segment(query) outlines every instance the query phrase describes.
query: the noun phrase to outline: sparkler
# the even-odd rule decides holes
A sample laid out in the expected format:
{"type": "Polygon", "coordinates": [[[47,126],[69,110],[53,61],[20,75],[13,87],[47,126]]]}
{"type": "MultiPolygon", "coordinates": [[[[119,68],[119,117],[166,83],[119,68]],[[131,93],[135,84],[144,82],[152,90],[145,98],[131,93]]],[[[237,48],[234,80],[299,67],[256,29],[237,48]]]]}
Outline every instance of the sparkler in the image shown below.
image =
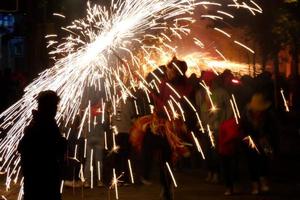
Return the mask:
{"type": "MultiPolygon", "coordinates": [[[[219,8],[226,5],[218,2],[179,0],[133,0],[121,1],[113,1],[109,9],[97,5],[92,6],[88,3],[87,17],[83,19],[75,20],[71,25],[64,28],[70,35],[66,37],[64,42],[59,44],[53,40],[49,40],[48,48],[58,45],[49,54],[56,61],[54,66],[44,71],[31,83],[25,88],[23,97],[2,113],[0,116],[4,121],[0,123],[0,127],[7,130],[7,136],[0,141],[0,173],[6,173],[7,179],[6,187],[9,188],[10,180],[17,180],[20,160],[16,152],[19,141],[22,137],[24,128],[28,125],[31,119],[31,111],[37,107],[35,99],[39,92],[45,90],[53,90],[57,92],[61,99],[56,120],[63,126],[67,127],[68,123],[73,123],[76,115],[83,113],[77,138],[82,137],[83,128],[87,125],[90,132],[91,114],[90,103],[86,104],[83,99],[85,88],[92,86],[98,86],[98,91],[104,90],[106,102],[111,100],[114,112],[118,96],[116,90],[122,91],[122,96],[133,96],[123,82],[128,75],[132,79],[132,74],[137,74],[140,80],[146,88],[150,86],[139,72],[143,63],[150,63],[153,49],[159,51],[163,56],[172,55],[176,52],[176,47],[169,44],[175,38],[182,38],[190,33],[188,25],[195,21],[186,15],[193,15],[194,8],[199,5],[207,7],[212,6],[219,8]],[[148,42],[160,41],[162,47],[149,48],[148,42]],[[147,55],[140,59],[137,55],[142,51],[147,55]],[[126,58],[115,60],[116,53],[126,58]],[[136,51],[129,50],[135,46],[139,46],[136,51]]],[[[226,6],[246,9],[253,14],[262,12],[261,8],[252,0],[250,6],[246,2],[241,3],[235,2],[226,6]]],[[[218,10],[216,15],[203,15],[201,16],[220,20],[224,18],[217,14],[228,17],[232,16],[226,12],[218,10]]],[[[206,46],[198,39],[193,39],[202,49],[206,46]]],[[[250,48],[239,42],[233,41],[251,52],[250,48]]],[[[57,35],[52,34],[45,37],[49,39],[55,39],[57,35]]],[[[53,15],[65,19],[64,15],[56,13],[53,15]]],[[[105,103],[103,103],[102,124],[104,121],[104,111],[105,103]]],[[[105,132],[105,149],[107,149],[107,141],[105,132]]],[[[175,94],[180,98],[179,94],[174,90],[175,94]]],[[[117,149],[114,143],[113,150],[117,149]]],[[[67,137],[69,139],[70,128],[67,137]]]]}

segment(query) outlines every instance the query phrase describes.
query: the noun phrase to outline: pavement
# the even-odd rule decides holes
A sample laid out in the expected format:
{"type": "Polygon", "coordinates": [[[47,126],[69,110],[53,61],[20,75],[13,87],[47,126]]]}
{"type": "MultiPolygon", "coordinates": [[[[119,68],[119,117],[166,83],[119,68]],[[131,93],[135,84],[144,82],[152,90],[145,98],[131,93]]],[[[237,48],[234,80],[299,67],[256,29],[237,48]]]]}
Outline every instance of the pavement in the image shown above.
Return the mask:
{"type": "MultiPolygon", "coordinates": [[[[187,169],[174,172],[176,181],[178,186],[175,190],[175,200],[232,200],[236,200],[240,199],[245,200],[300,200],[300,175],[299,171],[300,167],[300,156],[290,156],[281,156],[281,158],[273,162],[271,168],[271,192],[268,194],[255,196],[250,194],[250,183],[244,165],[241,169],[242,173],[240,182],[238,186],[240,193],[232,196],[224,196],[223,194],[225,189],[222,184],[213,184],[205,182],[205,170],[198,168],[187,169]]],[[[159,200],[160,192],[160,187],[158,179],[158,173],[154,172],[153,181],[151,185],[141,185],[143,184],[124,186],[118,187],[118,191],[119,199],[124,200],[159,200]]],[[[116,198],[114,189],[109,189],[105,187],[97,187],[93,189],[85,188],[79,188],[63,187],[63,200],[115,200],[116,198]]],[[[3,194],[3,199],[12,200],[17,200],[20,187],[14,184],[9,191],[5,191],[4,180],[3,175],[0,180],[1,185],[0,190],[0,198],[3,194]]]]}
{"type": "MultiPolygon", "coordinates": [[[[242,161],[240,167],[240,180],[238,186],[240,193],[232,196],[224,196],[225,187],[221,184],[213,184],[205,182],[205,171],[200,163],[199,165],[192,165],[192,167],[187,169],[174,171],[175,178],[178,186],[175,190],[175,200],[260,200],[300,200],[300,131],[290,133],[287,132],[281,136],[281,155],[272,161],[271,166],[270,174],[271,190],[269,194],[255,196],[250,194],[250,185],[249,176],[247,170],[247,164],[242,161]]],[[[118,187],[118,195],[120,200],[160,200],[160,188],[158,174],[158,170],[154,168],[152,180],[153,184],[148,186],[140,184],[118,187]]],[[[97,187],[93,189],[85,188],[77,188],[63,187],[63,200],[115,200],[115,190],[102,187],[97,187]]],[[[9,191],[5,191],[5,175],[0,175],[0,200],[17,200],[18,195],[20,188],[18,185],[13,185],[9,191]]]]}

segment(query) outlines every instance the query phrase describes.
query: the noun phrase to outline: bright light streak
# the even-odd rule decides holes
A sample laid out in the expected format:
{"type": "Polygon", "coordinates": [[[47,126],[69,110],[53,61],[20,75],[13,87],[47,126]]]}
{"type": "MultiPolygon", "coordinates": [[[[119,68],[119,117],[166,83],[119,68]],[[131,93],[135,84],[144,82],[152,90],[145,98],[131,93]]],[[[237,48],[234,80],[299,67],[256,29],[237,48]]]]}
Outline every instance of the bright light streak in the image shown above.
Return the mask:
{"type": "Polygon", "coordinates": [[[166,107],[167,106],[163,106],[164,109],[166,114],[167,114],[168,120],[171,121],[172,120],[168,111],[166,107]]]}
{"type": "Polygon", "coordinates": [[[206,93],[209,99],[211,105],[211,109],[209,109],[213,112],[217,110],[217,109],[212,100],[211,96],[212,94],[209,88],[203,80],[202,83],[199,84],[206,90],[206,93]]]}
{"type": "Polygon", "coordinates": [[[177,91],[168,83],[165,84],[174,92],[174,93],[178,98],[182,98],[181,97],[177,91]]]}
{"type": "Polygon", "coordinates": [[[205,131],[201,120],[198,113],[196,113],[196,115],[198,122],[200,126],[200,129],[202,133],[205,133],[205,131]]]}
{"type": "Polygon", "coordinates": [[[183,97],[185,100],[190,106],[193,110],[194,111],[196,112],[196,110],[192,103],[190,101],[186,96],[183,96],[183,97]]]}
{"type": "Polygon", "coordinates": [[[219,11],[216,12],[227,16],[231,18],[234,18],[234,16],[226,12],[222,11],[217,10],[219,11]]]}
{"type": "Polygon", "coordinates": [[[231,38],[231,35],[224,31],[218,28],[215,28],[213,29],[223,34],[229,38],[231,38]]]}
{"type": "MultiPolygon", "coordinates": [[[[20,189],[18,194],[18,197],[17,200],[22,200],[24,192],[23,191],[24,189],[23,181],[22,180],[20,185],[21,185],[20,189]]],[[[23,180],[23,179],[22,179],[23,180]]]]}
{"type": "Polygon", "coordinates": [[[7,200],[7,198],[3,195],[1,195],[1,197],[3,200],[7,200]]]}
{"type": "Polygon", "coordinates": [[[201,15],[202,18],[209,18],[215,20],[220,19],[218,20],[223,20],[223,17],[218,16],[214,15],[201,15]]]}
{"type": "Polygon", "coordinates": [[[207,123],[207,127],[208,135],[210,139],[212,146],[213,147],[215,148],[215,139],[213,135],[213,133],[210,129],[210,127],[207,123]]]}
{"type": "Polygon", "coordinates": [[[98,181],[102,180],[101,179],[101,165],[100,161],[97,161],[97,167],[98,177],[98,181]]]}
{"type": "Polygon", "coordinates": [[[237,41],[235,41],[233,42],[244,48],[253,54],[255,54],[254,50],[253,50],[247,46],[237,41]]]}
{"type": "Polygon", "coordinates": [[[246,137],[243,139],[243,141],[247,141],[249,143],[249,147],[255,150],[260,154],[260,153],[256,145],[250,135],[246,137]]]}
{"type": "Polygon", "coordinates": [[[184,76],[183,72],[181,70],[177,65],[176,63],[172,63],[173,66],[177,69],[181,76],[184,76]]]}
{"type": "Polygon", "coordinates": [[[236,123],[239,124],[238,118],[234,104],[232,100],[230,98],[230,103],[233,111],[236,123]]]}
{"type": "Polygon", "coordinates": [[[263,10],[258,4],[251,0],[250,2],[254,5],[262,12],[263,10]]]}
{"type": "Polygon", "coordinates": [[[74,158],[76,161],[77,157],[77,151],[78,145],[76,143],[74,151],[74,158]]]}
{"type": "Polygon", "coordinates": [[[166,165],[172,179],[174,186],[177,187],[177,184],[174,176],[168,163],[167,161],[166,164],[166,165]]]}
{"type": "Polygon", "coordinates": [[[93,167],[93,149],[91,149],[90,160],[90,168],[91,178],[90,179],[91,185],[90,186],[92,190],[93,187],[93,182],[94,184],[93,178],[94,180],[93,176],[94,172],[93,167]]]}
{"type": "Polygon", "coordinates": [[[280,90],[281,94],[284,104],[286,112],[287,112],[291,111],[289,109],[289,107],[287,103],[286,98],[285,98],[283,89],[280,90]]]}
{"type": "Polygon", "coordinates": [[[191,133],[193,138],[195,142],[197,149],[201,154],[202,158],[205,159],[205,157],[199,142],[197,138],[196,137],[192,131],[191,133]]]}
{"type": "Polygon", "coordinates": [[[227,61],[227,60],[223,54],[217,49],[214,50],[225,60],[223,61],[227,61]]]}
{"type": "Polygon", "coordinates": [[[134,100],[134,104],[137,116],[138,114],[139,116],[139,112],[136,100],[134,100]]]}
{"type": "Polygon", "coordinates": [[[134,184],[134,179],[131,165],[131,162],[128,158],[128,165],[131,179],[131,183],[134,184]]]}
{"type": "Polygon", "coordinates": [[[232,97],[234,105],[237,115],[238,118],[240,118],[240,114],[239,109],[237,105],[236,100],[234,94],[232,94],[232,97]]]}
{"type": "Polygon", "coordinates": [[[85,182],[84,172],[83,171],[83,164],[80,165],[79,177],[81,181],[81,182],[85,182]]]}
{"type": "Polygon", "coordinates": [[[57,35],[55,34],[48,34],[50,35],[46,35],[45,38],[57,37],[57,35]]]}
{"type": "Polygon", "coordinates": [[[116,175],[115,168],[113,168],[113,181],[112,185],[113,185],[115,189],[115,193],[116,199],[119,199],[118,190],[118,181],[116,175]]]}
{"type": "Polygon", "coordinates": [[[57,16],[62,18],[66,18],[63,14],[55,13],[53,13],[53,16],[57,16]]]}
{"type": "Polygon", "coordinates": [[[104,140],[105,150],[108,150],[107,141],[107,134],[105,130],[104,135],[104,140]]]}
{"type": "Polygon", "coordinates": [[[60,194],[64,193],[63,192],[64,182],[64,180],[61,181],[60,190],[60,194]]]}
{"type": "Polygon", "coordinates": [[[194,38],[194,43],[200,47],[200,48],[204,48],[206,46],[202,43],[204,42],[202,42],[197,38],[194,37],[193,40],[194,38]]]}

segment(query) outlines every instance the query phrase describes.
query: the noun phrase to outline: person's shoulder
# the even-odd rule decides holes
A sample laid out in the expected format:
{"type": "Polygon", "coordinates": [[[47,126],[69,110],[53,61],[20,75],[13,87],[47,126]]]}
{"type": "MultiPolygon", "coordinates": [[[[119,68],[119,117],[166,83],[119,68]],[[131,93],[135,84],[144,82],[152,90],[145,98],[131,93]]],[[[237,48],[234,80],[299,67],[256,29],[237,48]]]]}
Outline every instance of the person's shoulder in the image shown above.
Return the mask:
{"type": "Polygon", "coordinates": [[[25,127],[23,133],[24,131],[24,136],[29,134],[33,132],[36,126],[36,125],[33,120],[25,127]]]}

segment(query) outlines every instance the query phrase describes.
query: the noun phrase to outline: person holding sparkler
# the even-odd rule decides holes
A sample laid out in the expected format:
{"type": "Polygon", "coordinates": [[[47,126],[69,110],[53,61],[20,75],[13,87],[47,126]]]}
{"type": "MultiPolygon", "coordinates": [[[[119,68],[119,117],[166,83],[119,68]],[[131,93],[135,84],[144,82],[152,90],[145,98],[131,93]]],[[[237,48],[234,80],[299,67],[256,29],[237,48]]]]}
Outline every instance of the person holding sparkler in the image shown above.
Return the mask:
{"type": "Polygon", "coordinates": [[[59,98],[55,92],[50,90],[40,92],[37,98],[38,105],[38,109],[32,111],[33,117],[29,125],[25,128],[23,137],[20,141],[18,148],[18,150],[21,156],[21,165],[24,178],[24,183],[23,187],[24,195],[24,200],[38,200],[42,199],[47,200],[60,200],[61,198],[60,190],[62,179],[62,174],[61,169],[65,158],[66,146],[66,140],[62,137],[55,119],[59,98]]]}

